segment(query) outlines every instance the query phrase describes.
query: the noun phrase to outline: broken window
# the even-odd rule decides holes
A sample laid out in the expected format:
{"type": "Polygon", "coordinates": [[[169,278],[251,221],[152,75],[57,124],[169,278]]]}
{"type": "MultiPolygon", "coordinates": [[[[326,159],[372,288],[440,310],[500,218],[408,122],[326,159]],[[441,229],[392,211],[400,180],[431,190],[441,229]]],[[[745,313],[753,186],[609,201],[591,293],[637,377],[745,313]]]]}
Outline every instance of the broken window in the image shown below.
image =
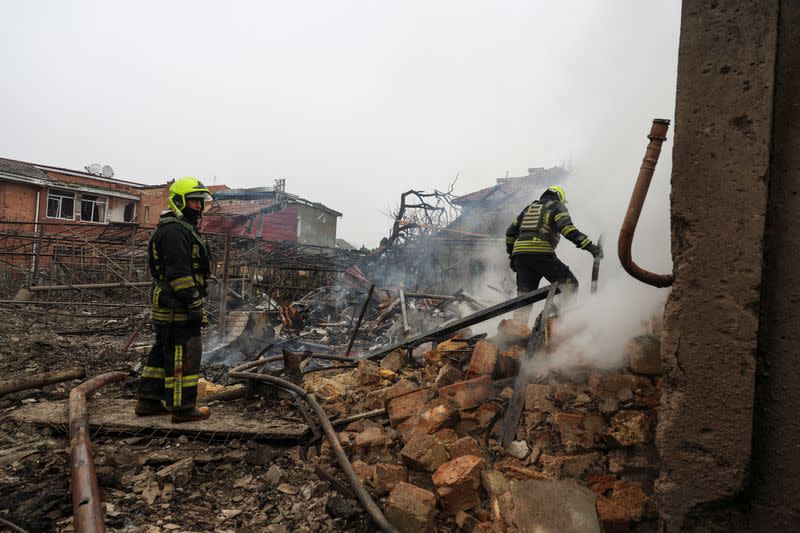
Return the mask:
{"type": "Polygon", "coordinates": [[[150,223],[150,207],[151,206],[147,205],[145,207],[145,213],[144,217],[145,219],[145,223],[148,224],[150,223]]]}
{"type": "Polygon", "coordinates": [[[57,218],[69,220],[73,220],[74,216],[74,193],[64,191],[52,190],[48,190],[47,217],[52,218],[57,218]]]}
{"type": "Polygon", "coordinates": [[[83,194],[81,202],[81,221],[101,222],[105,222],[106,200],[107,199],[93,195],[83,194]]]}
{"type": "Polygon", "coordinates": [[[123,218],[124,222],[133,222],[135,217],[135,204],[132,202],[126,205],[124,209],[123,218]]]}

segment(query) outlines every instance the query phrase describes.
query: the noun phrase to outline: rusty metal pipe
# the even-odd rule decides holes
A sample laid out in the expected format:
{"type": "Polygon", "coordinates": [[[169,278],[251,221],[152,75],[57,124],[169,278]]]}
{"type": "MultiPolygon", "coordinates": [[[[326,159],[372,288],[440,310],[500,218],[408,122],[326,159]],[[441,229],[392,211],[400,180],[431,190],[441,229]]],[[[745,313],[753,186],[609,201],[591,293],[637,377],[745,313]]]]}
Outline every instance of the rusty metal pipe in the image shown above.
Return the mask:
{"type": "Polygon", "coordinates": [[[70,457],[74,526],[76,533],[102,533],[106,531],[93,458],[93,453],[89,430],[87,400],[96,390],[109,383],[126,380],[126,372],[112,372],[93,377],[70,391],[69,406],[70,457]]]}
{"type": "Polygon", "coordinates": [[[331,445],[332,450],[345,476],[357,498],[377,527],[385,533],[398,533],[397,529],[391,524],[363,486],[355,472],[344,450],[328,417],[313,395],[308,394],[306,390],[286,380],[272,376],[239,371],[241,366],[228,372],[228,376],[235,379],[262,381],[284,390],[294,392],[311,407],[318,419],[321,426],[331,445]]]}
{"type": "Polygon", "coordinates": [[[653,175],[670,122],[666,119],[654,119],[648,136],[649,142],[645,154],[620,232],[618,243],[618,255],[623,268],[634,278],[647,284],[657,287],[670,287],[675,279],[673,275],[656,274],[643,269],[633,261],[631,251],[634,234],[653,175]]]}
{"type": "Polygon", "coordinates": [[[46,385],[57,383],[73,379],[79,379],[85,376],[85,367],[75,367],[65,370],[48,372],[6,380],[0,381],[0,396],[5,394],[29,389],[42,387],[46,385]]]}

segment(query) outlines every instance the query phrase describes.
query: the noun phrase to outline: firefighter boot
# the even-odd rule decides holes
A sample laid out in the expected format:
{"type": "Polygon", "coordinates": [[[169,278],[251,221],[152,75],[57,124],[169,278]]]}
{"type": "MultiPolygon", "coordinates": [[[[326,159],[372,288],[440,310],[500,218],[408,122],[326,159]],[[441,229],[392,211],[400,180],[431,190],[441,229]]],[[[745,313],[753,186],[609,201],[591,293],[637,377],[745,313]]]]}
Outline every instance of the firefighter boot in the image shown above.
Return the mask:
{"type": "Polygon", "coordinates": [[[199,421],[209,418],[210,414],[210,408],[203,406],[201,407],[194,407],[190,409],[186,409],[172,412],[171,417],[171,422],[176,423],[199,421]]]}
{"type": "Polygon", "coordinates": [[[164,406],[160,400],[143,398],[136,401],[134,411],[137,416],[144,416],[163,415],[168,413],[167,409],[164,406]]]}

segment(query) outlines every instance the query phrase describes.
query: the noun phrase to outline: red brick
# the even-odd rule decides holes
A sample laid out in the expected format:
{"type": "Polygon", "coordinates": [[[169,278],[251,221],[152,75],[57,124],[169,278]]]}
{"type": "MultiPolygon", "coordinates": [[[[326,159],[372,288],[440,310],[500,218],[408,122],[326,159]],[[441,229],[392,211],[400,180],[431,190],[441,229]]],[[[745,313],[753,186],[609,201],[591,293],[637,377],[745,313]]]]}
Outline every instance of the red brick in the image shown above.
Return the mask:
{"type": "Polygon", "coordinates": [[[365,359],[358,362],[358,366],[355,372],[358,382],[362,386],[371,386],[378,385],[381,381],[381,377],[379,374],[380,367],[373,362],[365,359]]]}
{"type": "Polygon", "coordinates": [[[494,373],[495,368],[497,361],[497,347],[493,344],[484,340],[480,340],[475,346],[466,374],[466,379],[472,379],[481,376],[487,376],[491,377],[494,373]]]}
{"type": "Polygon", "coordinates": [[[640,384],[640,388],[636,391],[632,405],[633,407],[643,409],[653,409],[659,407],[661,402],[661,378],[656,378],[653,384],[648,383],[640,384]]]}
{"type": "Polygon", "coordinates": [[[411,382],[407,380],[402,380],[388,387],[369,391],[366,396],[364,403],[364,409],[367,410],[385,408],[385,403],[392,398],[415,390],[417,387],[411,382]]]}
{"type": "Polygon", "coordinates": [[[362,482],[371,483],[374,476],[375,468],[371,465],[359,460],[352,462],[352,466],[357,476],[362,482]]]}
{"type": "Polygon", "coordinates": [[[528,384],[525,391],[525,409],[529,411],[537,410],[547,412],[553,411],[553,403],[549,397],[553,392],[553,388],[549,385],[539,384],[528,384]]]}
{"type": "Polygon", "coordinates": [[[525,348],[518,346],[514,346],[512,349],[498,353],[496,366],[494,376],[497,379],[516,376],[519,372],[522,358],[525,353],[525,348]]]}
{"type": "Polygon", "coordinates": [[[481,457],[467,455],[452,460],[441,465],[434,473],[432,478],[441,502],[444,512],[450,515],[455,515],[458,511],[467,510],[480,504],[480,498],[478,493],[481,483],[481,473],[485,465],[481,457]]]}
{"type": "Polygon", "coordinates": [[[647,395],[652,393],[653,387],[650,381],[647,377],[623,373],[593,373],[588,380],[588,387],[594,395],[602,400],[611,399],[620,399],[620,397],[629,396],[629,392],[635,393],[638,391],[638,395],[647,395]]]}
{"type": "Polygon", "coordinates": [[[476,409],[472,410],[463,410],[459,412],[460,420],[455,428],[457,433],[462,434],[472,433],[480,428],[485,429],[488,425],[495,417],[497,413],[502,407],[498,402],[486,402],[476,409]]]}
{"type": "Polygon", "coordinates": [[[395,397],[414,391],[417,387],[411,381],[407,380],[402,380],[382,390],[385,391],[383,397],[384,401],[388,401],[395,397]]]}
{"type": "Polygon", "coordinates": [[[647,445],[645,446],[633,446],[609,450],[608,455],[609,470],[614,473],[630,473],[643,474],[655,477],[660,469],[660,462],[657,451],[653,445],[647,445]]]}
{"type": "Polygon", "coordinates": [[[445,448],[435,440],[433,436],[426,434],[416,434],[411,437],[400,453],[403,460],[409,467],[430,472],[434,471],[441,465],[450,459],[445,448]]]}
{"type": "Polygon", "coordinates": [[[481,457],[482,454],[481,449],[477,441],[473,437],[467,436],[457,440],[450,445],[449,449],[451,458],[454,459],[461,456],[470,455],[481,457]]]}
{"type": "MultiPolygon", "coordinates": [[[[343,431],[336,433],[341,446],[348,454],[352,453],[353,443],[350,432],[343,431]]],[[[326,435],[323,439],[320,449],[320,453],[323,455],[329,455],[333,454],[329,440],[326,435]]]]}
{"type": "Polygon", "coordinates": [[[428,533],[434,530],[434,519],[437,513],[436,508],[436,496],[431,492],[408,483],[398,482],[387,499],[385,506],[385,514],[390,523],[400,531],[404,533],[428,533]]]}
{"type": "Polygon", "coordinates": [[[660,355],[660,341],[652,335],[642,335],[636,337],[627,343],[625,350],[628,360],[630,370],[636,374],[653,375],[661,375],[663,371],[662,363],[660,355]]]}
{"type": "Polygon", "coordinates": [[[429,388],[425,388],[397,396],[386,401],[387,409],[392,427],[396,427],[399,423],[420,412],[423,406],[431,400],[434,396],[434,392],[429,388]]]}
{"type": "Polygon", "coordinates": [[[648,498],[638,482],[630,481],[615,481],[612,485],[601,493],[597,493],[597,500],[596,505],[598,516],[603,525],[605,531],[611,532],[616,531],[629,531],[632,522],[640,521],[644,516],[648,498]]]}
{"type": "Polygon", "coordinates": [[[541,455],[540,460],[543,467],[543,472],[547,475],[558,479],[569,478],[581,478],[588,469],[600,458],[600,454],[595,452],[583,454],[573,455],[557,454],[553,455],[545,454],[541,455]]]}
{"type": "Polygon", "coordinates": [[[425,353],[424,357],[427,362],[432,364],[441,362],[443,357],[449,353],[447,352],[456,352],[469,349],[469,345],[465,342],[450,339],[439,344],[436,349],[430,351],[425,353]]]}
{"type": "Polygon", "coordinates": [[[440,397],[452,402],[459,409],[468,409],[476,406],[495,394],[495,390],[490,378],[487,376],[482,376],[477,378],[464,381],[445,387],[442,387],[439,391],[440,397]]]}
{"type": "Polygon", "coordinates": [[[589,488],[598,496],[599,496],[613,488],[614,484],[617,480],[616,476],[605,473],[598,474],[592,474],[587,476],[586,483],[589,488]]]}
{"type": "Polygon", "coordinates": [[[399,482],[408,482],[408,470],[405,466],[389,463],[379,463],[374,466],[373,483],[378,494],[388,494],[399,482]]]}
{"type": "Polygon", "coordinates": [[[629,411],[620,411],[614,415],[611,421],[611,425],[604,435],[609,444],[621,447],[629,446],[647,443],[650,439],[650,421],[647,415],[641,411],[629,411]]]}
{"type": "Polygon", "coordinates": [[[372,426],[357,434],[354,443],[354,453],[363,457],[367,457],[375,453],[379,453],[386,449],[387,441],[387,436],[382,427],[378,426],[372,426]]]}
{"type": "Polygon", "coordinates": [[[463,380],[465,376],[465,373],[452,363],[446,362],[439,371],[435,379],[435,383],[441,387],[443,387],[463,380]]]}
{"type": "Polygon", "coordinates": [[[449,403],[443,400],[436,399],[425,405],[411,431],[417,433],[423,433],[432,434],[441,429],[448,427],[452,427],[458,422],[458,412],[449,405],[449,403]]]}
{"type": "Polygon", "coordinates": [[[380,363],[380,368],[397,372],[405,367],[406,360],[404,351],[401,348],[390,353],[383,358],[380,363]]]}
{"type": "Polygon", "coordinates": [[[601,435],[606,429],[605,419],[601,415],[593,414],[586,415],[578,413],[573,413],[559,412],[554,415],[555,421],[560,433],[561,441],[562,445],[571,445],[583,448],[591,448],[598,444],[601,435]]]}
{"type": "Polygon", "coordinates": [[[469,533],[491,533],[493,530],[490,523],[481,522],[475,517],[460,510],[456,515],[456,523],[460,530],[469,533]]]}
{"type": "Polygon", "coordinates": [[[454,442],[458,440],[458,436],[454,430],[450,428],[444,428],[432,434],[436,440],[436,441],[443,445],[443,446],[448,447],[454,442]]]}
{"type": "Polygon", "coordinates": [[[514,343],[526,343],[531,334],[531,328],[524,322],[520,320],[504,319],[499,323],[497,331],[500,342],[511,344],[514,343]]]}

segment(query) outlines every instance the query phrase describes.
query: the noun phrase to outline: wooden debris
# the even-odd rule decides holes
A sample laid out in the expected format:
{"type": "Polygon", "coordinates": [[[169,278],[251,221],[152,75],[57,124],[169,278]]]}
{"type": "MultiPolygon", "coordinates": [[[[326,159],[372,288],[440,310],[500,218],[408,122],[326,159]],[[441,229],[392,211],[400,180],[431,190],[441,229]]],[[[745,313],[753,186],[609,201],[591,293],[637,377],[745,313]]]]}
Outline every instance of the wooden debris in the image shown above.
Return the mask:
{"type": "MultiPolygon", "coordinates": [[[[294,440],[302,437],[309,431],[306,424],[277,418],[256,420],[244,417],[234,412],[219,413],[221,406],[217,408],[208,420],[178,424],[172,424],[167,416],[161,417],[136,417],[133,411],[133,402],[129,400],[104,399],[102,410],[92,411],[89,416],[89,426],[94,429],[101,428],[105,431],[126,434],[172,435],[183,434],[208,438],[231,438],[236,437],[281,440],[294,440]]],[[[65,401],[41,402],[23,406],[10,413],[11,418],[21,422],[50,425],[56,427],[67,427],[67,405],[65,401]]]]}

